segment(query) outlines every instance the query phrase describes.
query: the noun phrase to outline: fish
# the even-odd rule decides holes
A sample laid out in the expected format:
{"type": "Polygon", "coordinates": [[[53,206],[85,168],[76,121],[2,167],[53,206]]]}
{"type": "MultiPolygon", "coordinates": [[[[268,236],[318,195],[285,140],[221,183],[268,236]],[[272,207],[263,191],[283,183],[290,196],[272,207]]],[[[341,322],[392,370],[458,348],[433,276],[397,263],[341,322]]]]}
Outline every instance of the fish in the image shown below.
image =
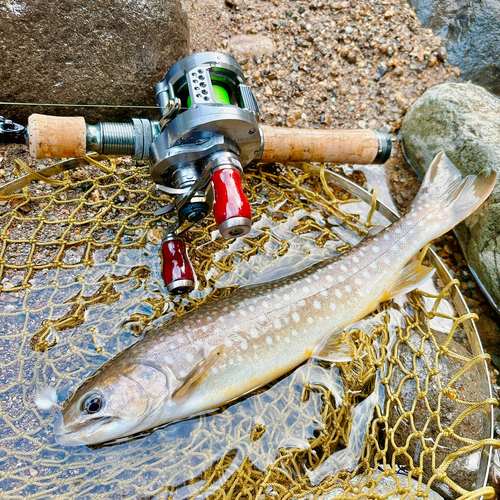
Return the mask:
{"type": "Polygon", "coordinates": [[[464,178],[444,153],[439,153],[431,163],[409,212],[396,222],[376,234],[369,236],[347,253],[331,258],[288,277],[239,289],[227,297],[202,306],[168,325],[157,328],[107,362],[68,397],[54,425],[55,440],[62,446],[92,445],[118,439],[215,409],[280,377],[312,357],[329,361],[338,360],[335,353],[339,351],[339,332],[375,310],[380,303],[415,289],[432,276],[434,270],[410,259],[426,244],[448,231],[478,208],[490,194],[496,182],[496,173],[488,171],[464,178]]]}

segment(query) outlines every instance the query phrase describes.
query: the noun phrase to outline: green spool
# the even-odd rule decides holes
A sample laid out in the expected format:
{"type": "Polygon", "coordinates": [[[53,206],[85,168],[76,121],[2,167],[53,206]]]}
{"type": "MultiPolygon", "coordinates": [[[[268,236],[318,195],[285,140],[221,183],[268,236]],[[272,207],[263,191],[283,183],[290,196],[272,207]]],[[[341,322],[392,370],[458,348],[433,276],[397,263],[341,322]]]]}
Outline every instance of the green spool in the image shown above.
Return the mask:
{"type": "MultiPolygon", "coordinates": [[[[217,85],[213,85],[213,89],[215,100],[217,103],[226,104],[230,104],[230,100],[229,95],[225,88],[222,87],[217,85]]],[[[188,107],[191,107],[191,96],[188,96],[187,103],[188,107]]]]}

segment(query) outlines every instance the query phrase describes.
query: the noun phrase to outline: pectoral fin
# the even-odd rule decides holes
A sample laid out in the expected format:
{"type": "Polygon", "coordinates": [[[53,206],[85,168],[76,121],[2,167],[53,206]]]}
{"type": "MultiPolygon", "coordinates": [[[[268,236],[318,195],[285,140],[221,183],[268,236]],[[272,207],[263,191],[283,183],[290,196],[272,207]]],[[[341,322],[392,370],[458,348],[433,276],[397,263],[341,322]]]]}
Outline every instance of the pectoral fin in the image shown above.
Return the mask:
{"type": "Polygon", "coordinates": [[[172,399],[178,400],[187,397],[192,389],[194,388],[197,382],[201,381],[204,376],[206,376],[209,370],[219,358],[222,354],[225,346],[219,346],[211,351],[208,356],[197,364],[185,378],[182,385],[173,392],[172,399]]]}
{"type": "Polygon", "coordinates": [[[415,261],[406,266],[401,272],[397,279],[393,283],[390,288],[385,293],[381,300],[383,302],[394,298],[399,295],[409,292],[419,287],[426,281],[433,276],[435,269],[428,267],[422,265],[419,261],[415,261]]]}

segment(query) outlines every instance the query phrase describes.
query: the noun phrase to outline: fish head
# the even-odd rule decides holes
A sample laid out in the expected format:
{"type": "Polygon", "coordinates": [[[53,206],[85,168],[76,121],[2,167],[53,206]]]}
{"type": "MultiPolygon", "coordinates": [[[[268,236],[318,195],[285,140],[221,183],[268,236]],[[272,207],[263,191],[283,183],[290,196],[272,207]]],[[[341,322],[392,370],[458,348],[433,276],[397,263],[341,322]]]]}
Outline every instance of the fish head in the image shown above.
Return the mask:
{"type": "Polygon", "coordinates": [[[64,404],[61,415],[57,418],[54,427],[57,442],[64,446],[92,445],[113,440],[131,434],[145,428],[145,421],[153,421],[160,402],[169,395],[169,374],[148,364],[138,363],[116,364],[116,366],[105,365],[79,387],[64,404]]]}

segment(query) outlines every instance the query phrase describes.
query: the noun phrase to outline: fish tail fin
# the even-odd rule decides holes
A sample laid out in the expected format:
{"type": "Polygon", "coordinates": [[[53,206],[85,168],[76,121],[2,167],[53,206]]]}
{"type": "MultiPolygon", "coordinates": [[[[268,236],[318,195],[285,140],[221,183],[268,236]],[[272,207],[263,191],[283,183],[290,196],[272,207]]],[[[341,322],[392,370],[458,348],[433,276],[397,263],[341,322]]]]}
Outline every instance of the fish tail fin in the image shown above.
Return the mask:
{"type": "Polygon", "coordinates": [[[441,151],[436,156],[429,167],[419,191],[412,205],[411,213],[418,217],[418,213],[428,214],[430,210],[436,214],[435,220],[427,222],[434,226],[435,238],[445,233],[467,217],[479,207],[488,197],[494,188],[497,176],[495,171],[485,171],[478,175],[469,175],[464,177],[448,157],[441,151]]]}

